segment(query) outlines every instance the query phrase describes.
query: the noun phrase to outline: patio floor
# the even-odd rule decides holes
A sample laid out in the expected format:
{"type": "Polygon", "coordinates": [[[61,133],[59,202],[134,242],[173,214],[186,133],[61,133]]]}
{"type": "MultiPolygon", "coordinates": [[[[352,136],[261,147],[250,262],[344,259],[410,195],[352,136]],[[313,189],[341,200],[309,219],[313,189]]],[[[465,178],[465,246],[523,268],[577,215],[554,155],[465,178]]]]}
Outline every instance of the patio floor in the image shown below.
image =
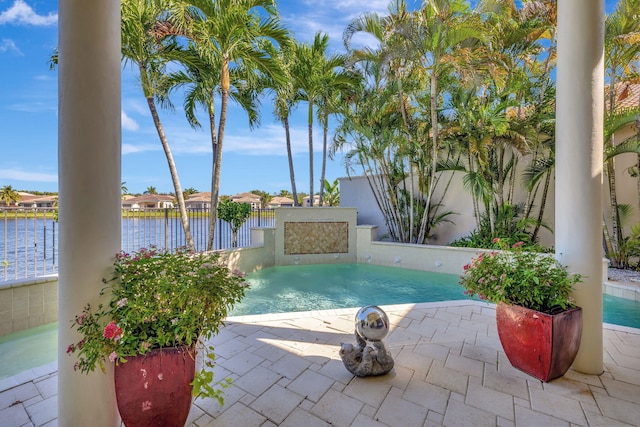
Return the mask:
{"type": "MultiPolygon", "coordinates": [[[[216,348],[216,380],[229,376],[234,384],[225,391],[225,404],[221,408],[215,400],[195,400],[187,424],[191,426],[305,426],[494,426],[605,426],[640,425],[640,330],[604,325],[604,374],[597,376],[570,371],[561,378],[545,384],[511,367],[501,349],[495,326],[495,311],[491,305],[469,301],[454,302],[383,306],[391,321],[392,330],[384,341],[396,361],[394,369],[386,376],[362,378],[353,377],[343,365],[338,353],[341,342],[355,342],[353,335],[355,309],[238,317],[230,319],[213,341],[216,348]]],[[[51,364],[0,381],[0,424],[4,426],[57,426],[57,365],[51,364]]]]}

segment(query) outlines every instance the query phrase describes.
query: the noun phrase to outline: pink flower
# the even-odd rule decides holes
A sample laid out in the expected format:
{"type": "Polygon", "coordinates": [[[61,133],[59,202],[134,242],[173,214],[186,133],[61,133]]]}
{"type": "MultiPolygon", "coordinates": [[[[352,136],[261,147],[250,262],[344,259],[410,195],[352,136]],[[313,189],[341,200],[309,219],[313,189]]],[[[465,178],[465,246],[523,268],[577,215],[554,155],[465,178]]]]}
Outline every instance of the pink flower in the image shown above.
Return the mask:
{"type": "Polygon", "coordinates": [[[516,248],[521,246],[525,243],[523,241],[519,241],[519,242],[513,244],[512,247],[512,248],[516,248]]]}
{"type": "Polygon", "coordinates": [[[78,325],[83,325],[85,318],[86,320],[87,315],[86,313],[82,313],[80,316],[76,316],[76,318],[75,320],[78,325]]]}
{"type": "Polygon", "coordinates": [[[466,270],[464,271],[468,270],[469,266],[469,264],[467,264],[463,266],[463,270],[466,270]]]}
{"type": "Polygon", "coordinates": [[[492,242],[492,243],[496,243],[500,241],[500,238],[497,237],[493,239],[492,242]]]}
{"type": "Polygon", "coordinates": [[[117,302],[117,306],[120,308],[124,307],[127,303],[128,302],[127,298],[123,298],[117,302]]]}
{"type": "Polygon", "coordinates": [[[109,359],[111,362],[115,362],[116,358],[117,360],[117,355],[115,351],[113,352],[109,355],[109,359]]]}
{"type": "Polygon", "coordinates": [[[108,339],[111,339],[118,340],[122,334],[123,330],[119,327],[116,325],[114,321],[111,321],[105,328],[103,332],[103,336],[108,339]]]}
{"type": "Polygon", "coordinates": [[[74,344],[70,344],[67,349],[66,352],[68,354],[69,354],[74,351],[74,344]]]}

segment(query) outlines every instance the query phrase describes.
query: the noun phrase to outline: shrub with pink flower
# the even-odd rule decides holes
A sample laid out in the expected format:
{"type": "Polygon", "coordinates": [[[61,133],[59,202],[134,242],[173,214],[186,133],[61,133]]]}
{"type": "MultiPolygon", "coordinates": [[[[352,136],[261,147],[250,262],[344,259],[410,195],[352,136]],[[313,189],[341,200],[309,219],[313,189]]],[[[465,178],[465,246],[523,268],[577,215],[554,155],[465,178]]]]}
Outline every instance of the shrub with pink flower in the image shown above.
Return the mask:
{"type": "Polygon", "coordinates": [[[522,242],[518,242],[507,248],[497,237],[493,242],[498,250],[480,253],[477,257],[471,259],[469,263],[463,267],[464,272],[459,282],[465,289],[464,293],[494,303],[502,302],[525,307],[540,311],[549,312],[566,309],[574,306],[570,294],[575,284],[581,282],[581,276],[577,274],[571,274],[550,255],[524,251],[522,247],[522,242]]]}
{"type": "MultiPolygon", "coordinates": [[[[73,366],[85,374],[99,367],[104,372],[106,362],[125,363],[127,357],[145,353],[156,348],[180,346],[189,348],[193,354],[201,348],[207,361],[210,346],[195,346],[217,332],[227,314],[242,298],[247,285],[241,273],[232,271],[220,262],[218,253],[191,253],[184,249],[171,252],[145,248],[133,253],[120,252],[115,256],[113,277],[109,280],[103,280],[106,286],[99,295],[109,300],[94,307],[89,304],[72,320],[72,325],[82,336],[79,342],[70,344],[67,348],[67,353],[76,355],[79,361],[73,366]]],[[[211,367],[208,361],[194,380],[194,393],[217,398],[217,391],[210,386],[211,367]]]]}

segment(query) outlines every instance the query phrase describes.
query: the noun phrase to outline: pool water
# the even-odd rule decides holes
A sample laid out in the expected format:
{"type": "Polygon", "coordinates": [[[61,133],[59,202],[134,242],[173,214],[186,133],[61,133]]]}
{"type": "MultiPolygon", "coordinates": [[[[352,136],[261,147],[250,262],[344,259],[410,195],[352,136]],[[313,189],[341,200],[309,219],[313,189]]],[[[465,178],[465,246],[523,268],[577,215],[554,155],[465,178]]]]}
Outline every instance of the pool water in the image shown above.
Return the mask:
{"type": "Polygon", "coordinates": [[[6,335],[0,338],[0,379],[11,376],[23,371],[52,362],[57,361],[57,333],[58,323],[55,322],[6,335]]]}
{"type": "MultiPolygon", "coordinates": [[[[383,305],[468,299],[458,281],[458,275],[436,273],[366,264],[338,264],[334,265],[299,265],[271,267],[247,275],[250,286],[241,302],[229,315],[243,315],[359,307],[367,305],[383,305]]],[[[0,379],[10,376],[31,368],[55,361],[57,357],[57,322],[0,337],[0,379]]],[[[640,303],[604,294],[603,298],[604,310],[603,322],[640,329],[640,303]]]]}
{"type": "MultiPolygon", "coordinates": [[[[464,288],[458,284],[459,276],[455,275],[368,264],[318,264],[314,265],[296,265],[271,267],[248,274],[247,279],[250,285],[243,300],[230,314],[237,315],[289,312],[382,305],[471,299],[464,293],[464,288]]],[[[603,294],[603,322],[640,329],[640,302],[625,299],[603,294]]]]}

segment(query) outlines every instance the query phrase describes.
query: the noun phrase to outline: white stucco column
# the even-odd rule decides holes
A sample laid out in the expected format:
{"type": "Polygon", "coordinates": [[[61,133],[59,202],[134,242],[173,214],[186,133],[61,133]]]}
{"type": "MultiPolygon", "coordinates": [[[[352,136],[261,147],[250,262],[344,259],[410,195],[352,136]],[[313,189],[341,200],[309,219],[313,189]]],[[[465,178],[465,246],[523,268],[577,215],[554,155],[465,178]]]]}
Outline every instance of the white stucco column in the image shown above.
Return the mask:
{"type": "Polygon", "coordinates": [[[59,107],[58,146],[60,247],[59,279],[58,426],[116,426],[119,422],[115,399],[112,371],[104,374],[99,370],[88,375],[73,371],[75,356],[66,355],[68,345],[79,340],[79,336],[70,329],[70,321],[89,302],[97,306],[99,292],[105,285],[100,281],[110,273],[114,255],[121,248],[121,220],[120,216],[121,162],[120,2],[111,0],[59,0],[59,107]]]}
{"type": "Polygon", "coordinates": [[[602,296],[602,202],[603,162],[604,10],[604,0],[585,1],[581,0],[559,0],[558,5],[558,23],[556,141],[556,193],[555,246],[557,259],[571,271],[585,275],[583,283],[577,285],[574,296],[578,305],[583,308],[583,330],[580,349],[572,369],[589,374],[601,374],[603,369],[602,296]]]}

